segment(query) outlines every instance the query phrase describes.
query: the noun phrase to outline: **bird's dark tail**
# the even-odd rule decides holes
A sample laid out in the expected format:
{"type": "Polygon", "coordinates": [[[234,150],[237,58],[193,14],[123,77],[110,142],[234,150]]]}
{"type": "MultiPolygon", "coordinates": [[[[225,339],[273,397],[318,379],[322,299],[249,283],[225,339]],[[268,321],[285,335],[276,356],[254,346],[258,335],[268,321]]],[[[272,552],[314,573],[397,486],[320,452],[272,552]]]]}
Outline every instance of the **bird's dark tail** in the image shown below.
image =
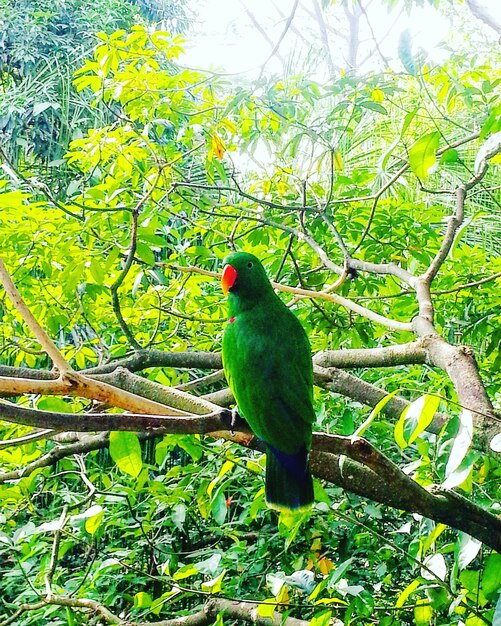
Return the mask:
{"type": "Polygon", "coordinates": [[[265,492],[267,504],[272,508],[280,510],[295,510],[307,507],[314,502],[312,477],[308,467],[307,453],[306,449],[294,455],[289,455],[279,451],[269,445],[266,455],[266,479],[265,492]]]}

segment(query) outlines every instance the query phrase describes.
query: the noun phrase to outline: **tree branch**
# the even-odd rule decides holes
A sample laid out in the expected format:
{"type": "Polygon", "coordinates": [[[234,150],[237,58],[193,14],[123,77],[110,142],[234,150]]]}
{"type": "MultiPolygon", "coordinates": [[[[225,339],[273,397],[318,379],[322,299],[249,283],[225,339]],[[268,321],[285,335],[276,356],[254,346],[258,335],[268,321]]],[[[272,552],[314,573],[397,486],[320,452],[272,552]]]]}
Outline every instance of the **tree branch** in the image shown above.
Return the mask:
{"type": "Polygon", "coordinates": [[[39,342],[43,349],[51,359],[54,364],[62,374],[73,371],[71,367],[52,340],[42,328],[29,309],[24,302],[20,294],[12,280],[3,262],[2,258],[0,258],[0,279],[8,295],[14,306],[39,342]]]}
{"type": "MultiPolygon", "coordinates": [[[[461,505],[461,515],[445,491],[438,496],[432,495],[410,478],[366,440],[359,437],[344,437],[322,433],[314,433],[311,460],[312,471],[319,477],[324,478],[355,493],[395,507],[427,516],[469,533],[495,549],[501,550],[501,519],[470,503],[461,505]],[[340,460],[346,456],[353,462],[348,467],[340,460]],[[479,519],[479,510],[483,515],[483,523],[479,519]]],[[[152,438],[166,433],[181,434],[207,434],[215,438],[224,438],[252,448],[262,449],[262,445],[242,423],[235,425],[233,435],[230,431],[231,413],[224,409],[204,415],[192,415],[180,417],[133,414],[100,414],[70,415],[63,413],[40,411],[0,402],[0,417],[5,420],[34,425],[44,424],[56,429],[63,425],[77,431],[85,432],[99,430],[147,430],[141,437],[152,438]]],[[[93,449],[106,446],[107,434],[97,438],[92,438],[67,446],[56,447],[47,454],[29,465],[29,471],[55,463],[59,459],[89,444],[93,449]]],[[[28,471],[28,467],[0,476],[0,482],[22,477],[28,471]]]]}

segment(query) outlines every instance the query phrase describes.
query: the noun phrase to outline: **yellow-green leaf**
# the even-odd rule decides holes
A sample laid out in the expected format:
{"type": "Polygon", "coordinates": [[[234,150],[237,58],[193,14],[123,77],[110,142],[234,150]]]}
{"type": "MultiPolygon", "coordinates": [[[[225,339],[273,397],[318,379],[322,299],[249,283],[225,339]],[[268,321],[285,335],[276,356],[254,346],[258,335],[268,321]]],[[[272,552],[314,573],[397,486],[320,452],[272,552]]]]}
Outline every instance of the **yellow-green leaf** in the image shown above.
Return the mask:
{"type": "Polygon", "coordinates": [[[120,470],[134,477],[138,476],[142,468],[142,459],[141,450],[138,438],[136,434],[131,432],[114,431],[110,433],[110,454],[114,462],[116,463],[120,470]]]}
{"type": "Polygon", "coordinates": [[[224,570],[220,575],[213,579],[203,582],[201,586],[202,591],[213,593],[217,593],[221,591],[222,585],[222,581],[226,573],[226,570],[224,570]]]}
{"type": "Polygon", "coordinates": [[[419,599],[416,604],[414,611],[414,621],[416,626],[426,626],[430,624],[433,617],[433,610],[428,601],[424,599],[419,599]]]}
{"type": "Polygon", "coordinates": [[[134,608],[149,608],[152,603],[152,597],[146,592],[137,592],[134,597],[134,608]]]}
{"type": "Polygon", "coordinates": [[[231,471],[234,466],[234,462],[226,460],[223,464],[216,478],[211,481],[207,488],[207,494],[211,497],[215,486],[227,472],[231,471]]]}
{"type": "Polygon", "coordinates": [[[416,579],[410,583],[399,595],[395,604],[395,608],[399,608],[403,606],[409,597],[421,584],[419,579],[416,579]]]}
{"type": "Polygon", "coordinates": [[[173,574],[173,580],[181,580],[190,577],[199,573],[198,569],[192,564],[189,564],[182,567],[173,574]]]}
{"type": "Polygon", "coordinates": [[[439,131],[434,131],[423,136],[414,143],[409,150],[409,165],[414,174],[419,178],[423,179],[427,177],[431,168],[436,164],[436,153],[439,145],[440,135],[439,131]]]}
{"type": "Polygon", "coordinates": [[[372,422],[391,399],[397,394],[399,390],[398,389],[386,395],[376,404],[369,416],[357,429],[354,434],[354,436],[363,436],[363,435],[372,422]]]}
{"type": "Polygon", "coordinates": [[[342,171],[344,168],[344,164],[341,152],[339,150],[335,150],[334,152],[333,159],[333,166],[335,171],[342,171]]]}
{"type": "Polygon", "coordinates": [[[394,437],[396,442],[402,449],[413,443],[417,438],[428,426],[431,423],[440,403],[440,398],[436,396],[425,394],[417,399],[405,408],[395,426],[394,433],[394,437]]]}
{"type": "Polygon", "coordinates": [[[268,618],[273,618],[276,606],[276,602],[275,598],[268,598],[258,605],[257,612],[259,617],[268,618]]]}
{"type": "Polygon", "coordinates": [[[91,535],[94,534],[101,524],[104,514],[102,510],[95,515],[86,519],[84,527],[86,531],[91,535]]]}

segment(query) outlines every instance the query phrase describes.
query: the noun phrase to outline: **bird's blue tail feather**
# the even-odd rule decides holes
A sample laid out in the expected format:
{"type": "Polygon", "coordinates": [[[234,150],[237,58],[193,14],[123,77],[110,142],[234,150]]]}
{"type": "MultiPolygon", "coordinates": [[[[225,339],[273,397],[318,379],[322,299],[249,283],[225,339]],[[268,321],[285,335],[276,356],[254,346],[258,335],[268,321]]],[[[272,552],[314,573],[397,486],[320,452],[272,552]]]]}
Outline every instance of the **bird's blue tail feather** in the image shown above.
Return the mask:
{"type": "Polygon", "coordinates": [[[269,505],[276,508],[293,510],[306,507],[313,503],[313,486],[312,477],[308,467],[308,454],[305,448],[296,454],[290,455],[278,450],[272,446],[267,445],[268,450],[266,456],[266,500],[269,505]]]}

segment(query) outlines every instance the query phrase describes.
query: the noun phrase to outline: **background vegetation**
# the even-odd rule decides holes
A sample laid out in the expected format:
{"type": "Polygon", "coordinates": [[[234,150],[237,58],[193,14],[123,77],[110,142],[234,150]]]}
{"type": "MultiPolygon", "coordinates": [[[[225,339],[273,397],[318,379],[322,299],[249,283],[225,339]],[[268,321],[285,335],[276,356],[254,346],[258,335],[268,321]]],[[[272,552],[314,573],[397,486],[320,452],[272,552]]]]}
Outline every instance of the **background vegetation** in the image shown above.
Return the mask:
{"type": "MultiPolygon", "coordinates": [[[[501,123],[498,23],[475,2],[438,4],[437,15],[448,15],[462,46],[443,46],[446,58],[438,65],[404,32],[394,61],[386,57],[377,31],[369,42],[374,64],[365,71],[362,29],[371,26],[370,3],[292,3],[256,80],[193,69],[183,63],[183,49],[196,26],[196,6],[100,0],[92,3],[2,2],[0,29],[0,243],[0,395],[0,624],[265,624],[480,625],[501,623],[500,421],[501,295],[499,158],[501,123]],[[225,254],[236,247],[257,254],[310,336],[315,368],[316,436],[311,461],[316,478],[316,504],[311,512],[278,516],[264,504],[262,453],[243,423],[231,434],[225,409],[233,404],[221,370],[219,351],[227,313],[217,277],[225,254]],[[305,64],[293,66],[283,47],[294,35],[305,64]],[[280,76],[267,71],[279,59],[280,76]]],[[[387,2],[384,11],[406,11],[421,3],[387,2]]],[[[259,32],[259,16],[248,3],[246,14],[259,32]]]]}

